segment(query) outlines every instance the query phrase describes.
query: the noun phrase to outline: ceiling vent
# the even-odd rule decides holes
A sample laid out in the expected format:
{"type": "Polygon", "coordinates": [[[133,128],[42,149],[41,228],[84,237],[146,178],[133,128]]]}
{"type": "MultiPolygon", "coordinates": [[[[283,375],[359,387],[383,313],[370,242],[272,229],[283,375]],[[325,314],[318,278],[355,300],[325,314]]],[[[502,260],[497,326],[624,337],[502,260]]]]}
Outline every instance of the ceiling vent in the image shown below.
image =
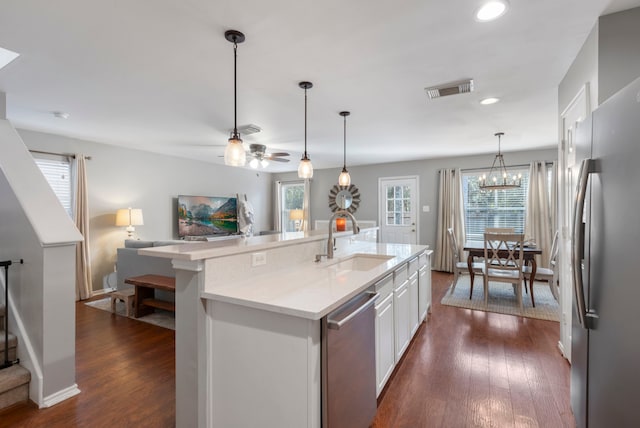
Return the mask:
{"type": "MultiPolygon", "coordinates": [[[[243,125],[238,127],[237,130],[241,135],[245,135],[245,136],[257,133],[261,131],[261,129],[259,126],[252,124],[246,124],[248,125],[243,125]]],[[[228,130],[231,132],[234,130],[228,130]]]]}
{"type": "Polygon", "coordinates": [[[425,88],[425,90],[430,99],[440,98],[446,96],[459,94],[472,92],[474,88],[473,79],[468,79],[464,80],[451,82],[432,87],[425,88]]]}

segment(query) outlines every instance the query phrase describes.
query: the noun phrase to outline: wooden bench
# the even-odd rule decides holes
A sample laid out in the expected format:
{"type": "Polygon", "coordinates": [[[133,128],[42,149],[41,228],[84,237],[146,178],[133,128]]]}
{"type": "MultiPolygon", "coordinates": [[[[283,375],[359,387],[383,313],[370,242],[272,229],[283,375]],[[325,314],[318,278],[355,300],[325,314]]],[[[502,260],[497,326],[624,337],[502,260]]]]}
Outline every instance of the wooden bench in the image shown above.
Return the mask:
{"type": "Polygon", "coordinates": [[[165,276],[149,274],[135,277],[127,278],[124,282],[135,286],[134,309],[134,317],[138,318],[153,312],[155,308],[175,312],[175,304],[172,302],[156,299],[155,294],[156,289],[175,293],[175,278],[165,276]]]}

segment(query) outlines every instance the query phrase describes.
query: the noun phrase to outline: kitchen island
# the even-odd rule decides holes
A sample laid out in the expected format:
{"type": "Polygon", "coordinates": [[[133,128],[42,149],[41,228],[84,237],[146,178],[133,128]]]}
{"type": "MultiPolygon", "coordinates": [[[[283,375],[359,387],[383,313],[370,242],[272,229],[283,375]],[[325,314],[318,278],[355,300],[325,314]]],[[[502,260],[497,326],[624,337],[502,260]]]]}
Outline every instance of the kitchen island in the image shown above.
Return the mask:
{"type": "MultiPolygon", "coordinates": [[[[271,427],[291,426],[321,427],[321,354],[320,319],[366,289],[374,289],[384,294],[385,305],[397,290],[402,316],[389,318],[389,310],[382,313],[381,322],[392,322],[392,333],[398,323],[400,339],[407,339],[401,344],[400,357],[425,314],[431,297],[425,280],[423,298],[419,303],[418,272],[420,259],[427,269],[429,252],[425,246],[362,242],[347,234],[337,234],[337,248],[333,259],[314,263],[315,255],[325,252],[326,234],[316,232],[291,236],[273,235],[245,239],[230,243],[204,243],[142,249],[140,254],[171,258],[176,274],[176,425],[205,427],[250,426],[271,427]],[[411,300],[410,286],[416,296],[411,300]]],[[[386,355],[392,354],[391,362],[396,363],[395,339],[388,340],[388,326],[385,330],[386,355]]],[[[387,356],[385,368],[372,375],[390,373],[387,356]]]]}

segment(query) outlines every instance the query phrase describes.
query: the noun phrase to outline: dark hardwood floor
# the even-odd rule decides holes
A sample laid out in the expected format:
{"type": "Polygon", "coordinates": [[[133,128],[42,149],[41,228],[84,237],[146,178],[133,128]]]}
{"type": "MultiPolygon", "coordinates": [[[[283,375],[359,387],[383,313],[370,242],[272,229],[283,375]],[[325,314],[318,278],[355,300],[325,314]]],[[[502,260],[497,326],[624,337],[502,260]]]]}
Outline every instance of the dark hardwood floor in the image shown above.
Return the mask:
{"type": "Polygon", "coordinates": [[[81,303],[76,303],[76,380],[81,393],[50,408],[38,410],[34,404],[15,406],[0,413],[0,427],[173,427],[175,423],[175,336],[174,331],[93,308],[81,303]]]}
{"type": "Polygon", "coordinates": [[[559,337],[559,323],[463,309],[440,305],[440,301],[452,280],[452,275],[433,272],[433,308],[427,323],[422,324],[405,356],[382,393],[373,427],[575,427],[569,400],[569,365],[557,348],[559,337]]]}
{"type": "MultiPolygon", "coordinates": [[[[571,427],[575,425],[569,405],[569,366],[557,349],[559,327],[557,323],[441,306],[439,302],[451,281],[452,275],[433,272],[433,309],[427,323],[422,325],[406,354],[381,396],[373,427],[571,427]]],[[[22,405],[0,412],[0,427],[173,427],[175,422],[175,340],[173,331],[107,313],[79,303],[76,307],[77,321],[77,381],[81,394],[48,409],[39,410],[32,405],[22,405]]]]}

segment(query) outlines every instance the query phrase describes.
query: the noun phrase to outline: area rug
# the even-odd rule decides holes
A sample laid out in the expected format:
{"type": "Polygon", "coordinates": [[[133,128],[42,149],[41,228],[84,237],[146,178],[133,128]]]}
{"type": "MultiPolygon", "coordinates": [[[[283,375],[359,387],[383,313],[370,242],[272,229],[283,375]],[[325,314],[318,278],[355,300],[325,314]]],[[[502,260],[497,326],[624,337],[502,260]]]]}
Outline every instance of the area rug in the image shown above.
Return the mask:
{"type": "MultiPolygon", "coordinates": [[[[175,330],[175,314],[172,312],[156,309],[155,312],[138,318],[131,318],[133,319],[166,328],[175,330]]],[[[87,302],[86,305],[105,311],[111,312],[111,298],[109,297],[103,299],[87,302]]],[[[122,316],[126,316],[125,305],[123,301],[116,301],[116,314],[122,316]]]]}
{"type": "Polygon", "coordinates": [[[510,283],[489,282],[489,302],[485,305],[482,278],[477,274],[475,279],[472,299],[469,299],[470,279],[469,275],[460,275],[453,295],[450,286],[440,303],[444,305],[519,316],[552,321],[559,321],[559,305],[552,295],[547,282],[536,282],[534,292],[536,307],[532,307],[530,294],[523,294],[523,310],[518,307],[516,296],[510,283]]]}

